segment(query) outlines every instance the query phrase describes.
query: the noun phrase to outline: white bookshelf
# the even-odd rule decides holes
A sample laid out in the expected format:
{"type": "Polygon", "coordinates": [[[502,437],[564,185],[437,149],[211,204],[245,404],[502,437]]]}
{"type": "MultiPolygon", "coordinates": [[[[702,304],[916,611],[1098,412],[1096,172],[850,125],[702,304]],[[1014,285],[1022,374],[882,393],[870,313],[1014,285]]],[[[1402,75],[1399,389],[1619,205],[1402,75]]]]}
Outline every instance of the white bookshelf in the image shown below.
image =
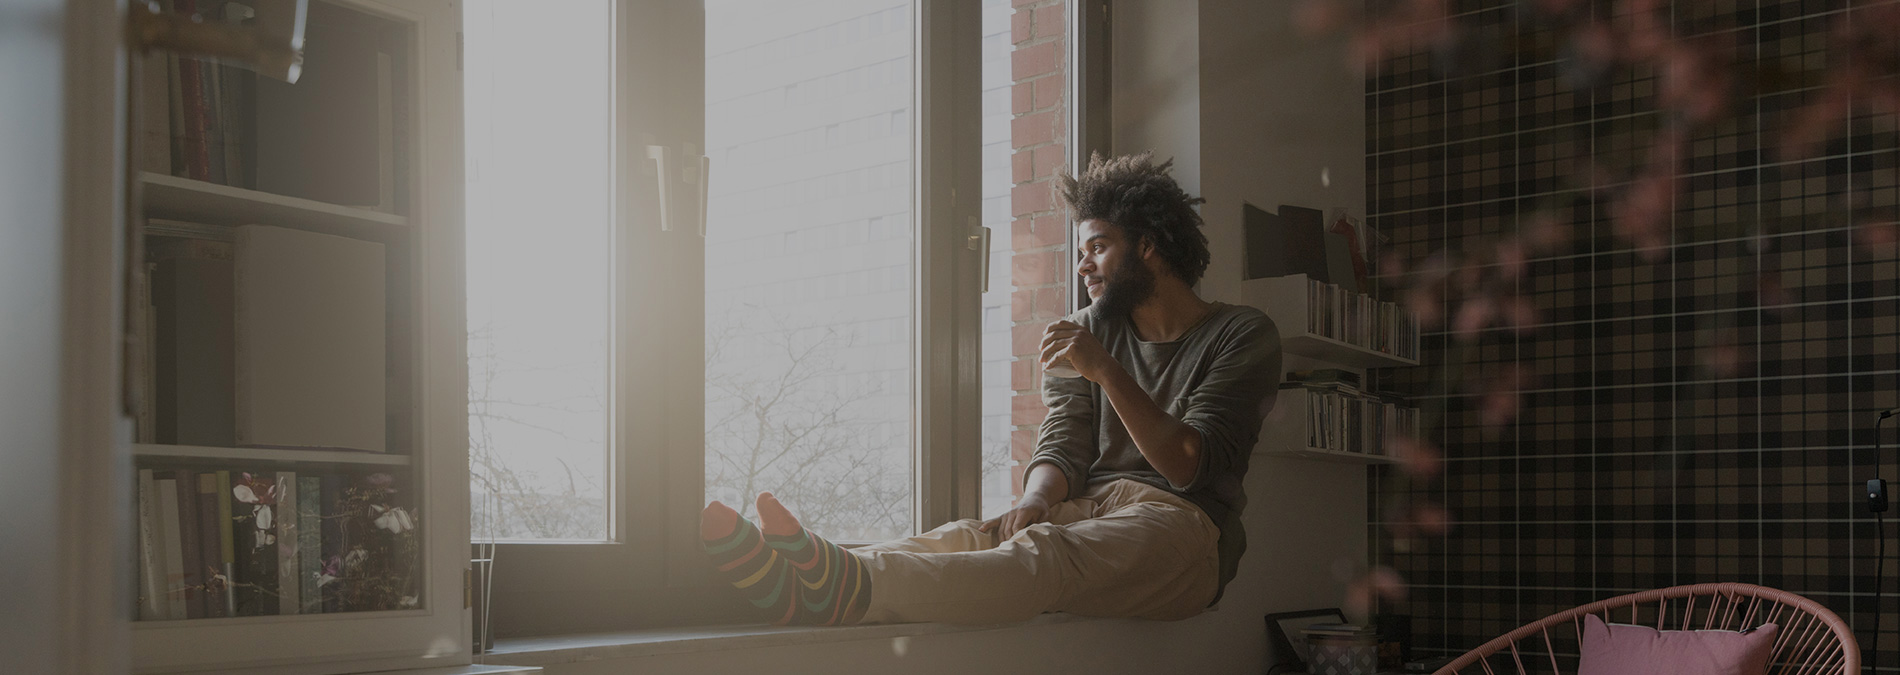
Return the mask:
{"type": "Polygon", "coordinates": [[[1286,449],[1260,449],[1256,454],[1271,456],[1281,456],[1338,463],[1355,464],[1390,464],[1396,461],[1388,457],[1316,448],[1303,447],[1286,449]]]}
{"type": "Polygon", "coordinates": [[[1415,366],[1419,363],[1414,359],[1405,358],[1348,343],[1329,337],[1308,332],[1293,334],[1282,334],[1282,345],[1286,352],[1314,358],[1319,360],[1360,369],[1415,366]]]}
{"type": "Polygon", "coordinates": [[[1309,398],[1302,388],[1280,389],[1274,406],[1264,421],[1267,429],[1283,430],[1279,433],[1263,433],[1255,451],[1256,455],[1281,456],[1341,463],[1380,464],[1394,463],[1394,459],[1386,455],[1355,452],[1309,446],[1309,398]]]}
{"type": "MultiPolygon", "coordinates": [[[[1355,373],[1363,379],[1370,369],[1416,366],[1415,359],[1329,336],[1315,330],[1306,274],[1281,277],[1245,280],[1240,286],[1241,302],[1259,308],[1273,320],[1280,335],[1286,371],[1341,369],[1355,373]]],[[[1265,420],[1266,430],[1255,449],[1255,455],[1337,463],[1372,465],[1394,463],[1389,456],[1309,446],[1309,401],[1305,388],[1290,388],[1278,390],[1275,404],[1265,420]]],[[[1416,329],[1414,325],[1409,329],[1413,337],[1408,350],[1417,353],[1416,329]]]]}
{"type": "MultiPolygon", "coordinates": [[[[239,446],[234,443],[148,439],[131,445],[132,462],[140,469],[195,472],[294,472],[300,477],[341,477],[347,486],[391,477],[398,506],[414,509],[415,535],[392,550],[399,571],[403,581],[401,603],[381,603],[326,613],[248,615],[198,618],[133,620],[130,662],[135,673],[241,672],[262,675],[325,675],[429,668],[429,672],[491,672],[468,668],[471,640],[464,588],[468,564],[466,334],[462,269],[462,102],[458,47],[462,7],[453,0],[310,0],[303,77],[298,84],[259,83],[249,90],[220,81],[217,96],[239,91],[252,98],[250,108],[215,107],[222,125],[238,119],[250,135],[241,137],[251,156],[216,150],[224,180],[189,179],[165,158],[153,157],[178,130],[167,123],[182,108],[153,109],[152,98],[165,102],[173,72],[164,56],[140,57],[139,77],[127,88],[134,110],[127,163],[139,169],[127,179],[138,192],[148,251],[161,239],[175,250],[179,240],[208,240],[206,251],[232,246],[234,228],[258,224],[378,243],[383,253],[380,324],[363,332],[383,335],[381,400],[355,429],[383,428],[386,452],[239,446]],[[239,162],[255,174],[255,180],[228,169],[239,162]]],[[[173,310],[171,326],[189,325],[184,312],[153,302],[152,316],[173,310]]],[[[188,415],[175,413],[166,422],[181,430],[188,415]]]]}

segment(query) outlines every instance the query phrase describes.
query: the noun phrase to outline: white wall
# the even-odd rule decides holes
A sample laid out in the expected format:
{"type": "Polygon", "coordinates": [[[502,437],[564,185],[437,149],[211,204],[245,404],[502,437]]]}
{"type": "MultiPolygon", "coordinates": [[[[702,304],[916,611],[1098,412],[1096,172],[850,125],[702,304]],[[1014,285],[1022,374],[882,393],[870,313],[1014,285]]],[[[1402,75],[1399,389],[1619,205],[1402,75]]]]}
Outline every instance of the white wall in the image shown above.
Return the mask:
{"type": "Polygon", "coordinates": [[[1111,105],[1113,151],[1118,154],[1152,151],[1158,159],[1174,159],[1176,180],[1193,195],[1202,190],[1202,107],[1200,18],[1193,9],[1196,3],[1184,0],[1144,1],[1111,3],[1111,105]]]}
{"type": "MultiPolygon", "coordinates": [[[[1363,217],[1367,206],[1364,164],[1364,84],[1359,71],[1348,68],[1340,42],[1309,39],[1290,24],[1290,4],[1250,0],[1200,0],[1200,194],[1209,201],[1201,208],[1214,257],[1200,289],[1204,297],[1242,304],[1249,301],[1238,293],[1242,269],[1242,202],[1275,212],[1284,203],[1327,211],[1340,205],[1363,217]]],[[[1251,503],[1246,513],[1251,549],[1230,592],[1237,601],[1250,603],[1256,617],[1264,613],[1339,606],[1347,578],[1363,568],[1366,555],[1366,472],[1363,465],[1256,456],[1247,481],[1251,503]]],[[[1289,355],[1284,366],[1288,371],[1330,366],[1289,355]]]]}
{"type": "MultiPolygon", "coordinates": [[[[1200,291],[1211,299],[1239,302],[1242,200],[1274,210],[1283,202],[1313,207],[1350,206],[1363,216],[1365,206],[1363,81],[1345,67],[1338,44],[1314,45],[1288,26],[1289,4],[1254,0],[1173,0],[1116,3],[1113,25],[1113,141],[1115,153],[1149,150],[1176,161],[1175,175],[1185,188],[1210,200],[1202,210],[1215,256],[1200,291]],[[1329,167],[1331,187],[1320,186],[1320,169],[1329,167]]],[[[1264,671],[1264,613],[1339,606],[1347,577],[1365,561],[1365,470],[1362,466],[1256,456],[1246,483],[1251,502],[1244,516],[1251,546],[1218,611],[1182,622],[1090,621],[911,637],[900,657],[888,639],[735,650],[551,666],[549,675],[579,675],[741,672],[765,668],[781,674],[830,671],[931,673],[1176,672],[1256,674],[1264,671]]],[[[1288,368],[1311,367],[1289,357],[1288,368]]]]}
{"type": "MultiPolygon", "coordinates": [[[[1344,205],[1363,217],[1366,203],[1364,161],[1364,92],[1362,75],[1348,68],[1340,42],[1309,39],[1291,25],[1289,4],[1253,0],[1197,0],[1198,13],[1185,2],[1130,2],[1114,4],[1113,109],[1115,153],[1154,151],[1158,158],[1174,158],[1176,178],[1188,191],[1208,199],[1201,211],[1214,256],[1199,290],[1205,298],[1249,305],[1240,293],[1243,201],[1276,212],[1282,203],[1323,209],[1344,205]]],[[[1348,577],[1362,568],[1365,557],[1366,494],[1364,466],[1256,456],[1246,483],[1251,502],[1244,515],[1251,547],[1223,604],[1250,619],[1234,634],[1259,650],[1259,618],[1263,613],[1339,606],[1348,577]]],[[[1292,370],[1324,366],[1289,355],[1285,367],[1292,370]]]]}
{"type": "Polygon", "coordinates": [[[59,439],[58,395],[60,306],[61,212],[62,5],[56,0],[12,0],[0,7],[0,91],[34,94],[0,96],[0,205],[7,205],[0,222],[0,350],[0,430],[6,430],[0,445],[0,511],[9,515],[0,522],[0,566],[13,581],[0,585],[0,644],[9,672],[54,673],[57,622],[47,620],[44,610],[57,602],[57,520],[54,516],[59,439]]]}

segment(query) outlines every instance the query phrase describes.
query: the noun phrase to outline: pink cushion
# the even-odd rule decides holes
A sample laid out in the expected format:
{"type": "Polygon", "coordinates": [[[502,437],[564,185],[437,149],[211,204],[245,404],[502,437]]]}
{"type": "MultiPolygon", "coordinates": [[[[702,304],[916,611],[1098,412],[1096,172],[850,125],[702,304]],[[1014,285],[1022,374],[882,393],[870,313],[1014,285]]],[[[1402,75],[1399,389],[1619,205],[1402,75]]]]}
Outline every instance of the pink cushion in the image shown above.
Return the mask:
{"type": "Polygon", "coordinates": [[[1772,623],[1742,632],[1720,630],[1662,631],[1649,627],[1620,624],[1606,625],[1597,615],[1586,615],[1577,675],[1764,675],[1778,628],[1772,623]]]}

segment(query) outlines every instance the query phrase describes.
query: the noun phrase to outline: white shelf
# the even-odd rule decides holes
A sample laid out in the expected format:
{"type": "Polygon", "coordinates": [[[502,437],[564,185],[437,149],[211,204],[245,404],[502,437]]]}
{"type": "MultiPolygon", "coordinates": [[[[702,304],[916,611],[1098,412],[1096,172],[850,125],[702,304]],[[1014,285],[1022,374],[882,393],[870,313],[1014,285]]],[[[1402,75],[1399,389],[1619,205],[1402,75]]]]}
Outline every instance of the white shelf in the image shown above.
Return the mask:
{"type": "Polygon", "coordinates": [[[1418,361],[1352,344],[1332,338],[1308,332],[1282,335],[1282,345],[1285,352],[1362,369],[1392,367],[1417,366],[1418,361]]]}
{"type": "Polygon", "coordinates": [[[192,459],[228,460],[240,462],[275,462],[311,464],[383,466],[408,466],[412,464],[412,456],[405,454],[382,454],[341,450],[307,450],[264,448],[229,448],[221,447],[135,443],[133,447],[135,456],[192,459]]]}
{"type": "Polygon", "coordinates": [[[385,240],[407,229],[409,220],[406,216],[267,193],[152,172],[141,172],[145,216],[227,226],[259,224],[293,228],[363,239],[385,240]]]}
{"type": "Polygon", "coordinates": [[[1396,463],[1394,459],[1386,456],[1365,454],[1308,447],[1309,448],[1275,449],[1264,449],[1255,454],[1262,456],[1279,456],[1318,460],[1339,463],[1384,464],[1396,463]]]}

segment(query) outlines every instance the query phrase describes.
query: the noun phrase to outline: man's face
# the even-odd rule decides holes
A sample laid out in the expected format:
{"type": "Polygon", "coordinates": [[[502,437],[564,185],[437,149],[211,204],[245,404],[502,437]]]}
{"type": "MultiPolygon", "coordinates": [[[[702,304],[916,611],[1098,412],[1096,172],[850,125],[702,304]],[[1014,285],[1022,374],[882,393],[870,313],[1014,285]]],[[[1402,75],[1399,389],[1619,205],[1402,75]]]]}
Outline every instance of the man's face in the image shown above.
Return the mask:
{"type": "Polygon", "coordinates": [[[1135,243],[1127,240],[1120,228],[1101,220],[1091,219],[1077,223],[1076,232],[1078,254],[1076,272],[1085,283],[1092,310],[1099,317],[1125,316],[1137,305],[1153,293],[1156,278],[1142,258],[1135,243]]]}

